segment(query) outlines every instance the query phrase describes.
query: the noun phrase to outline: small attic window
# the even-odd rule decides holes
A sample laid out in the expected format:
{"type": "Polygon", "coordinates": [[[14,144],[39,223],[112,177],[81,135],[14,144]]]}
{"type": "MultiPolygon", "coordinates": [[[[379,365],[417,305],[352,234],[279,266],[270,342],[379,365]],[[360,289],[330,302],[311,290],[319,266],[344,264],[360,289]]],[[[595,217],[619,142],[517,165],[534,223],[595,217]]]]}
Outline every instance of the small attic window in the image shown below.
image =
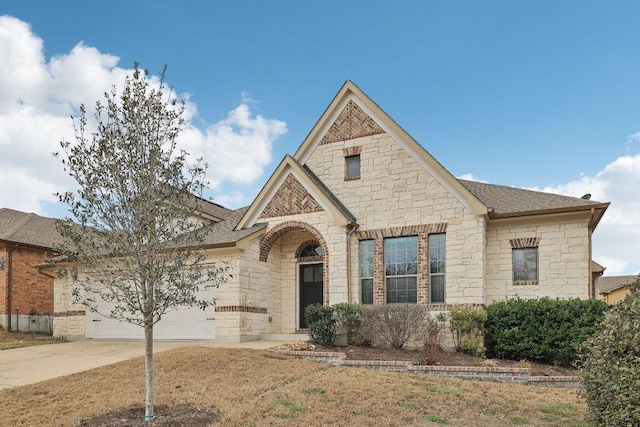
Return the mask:
{"type": "Polygon", "coordinates": [[[351,156],[345,157],[345,180],[354,180],[360,178],[360,155],[351,156]]]}

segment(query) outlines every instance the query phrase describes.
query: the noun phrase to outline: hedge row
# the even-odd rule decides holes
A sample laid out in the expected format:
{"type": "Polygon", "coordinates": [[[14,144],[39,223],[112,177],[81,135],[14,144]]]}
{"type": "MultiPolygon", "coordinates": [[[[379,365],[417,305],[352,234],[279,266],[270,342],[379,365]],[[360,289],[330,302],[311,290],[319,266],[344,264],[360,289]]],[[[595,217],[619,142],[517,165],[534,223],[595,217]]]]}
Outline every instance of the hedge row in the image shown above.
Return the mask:
{"type": "Polygon", "coordinates": [[[491,304],[487,309],[487,320],[485,326],[485,343],[489,357],[505,358],[517,360],[524,359],[567,366],[573,363],[576,357],[578,347],[599,329],[599,323],[603,320],[607,306],[603,301],[574,299],[566,300],[544,298],[535,300],[514,299],[491,304]]]}

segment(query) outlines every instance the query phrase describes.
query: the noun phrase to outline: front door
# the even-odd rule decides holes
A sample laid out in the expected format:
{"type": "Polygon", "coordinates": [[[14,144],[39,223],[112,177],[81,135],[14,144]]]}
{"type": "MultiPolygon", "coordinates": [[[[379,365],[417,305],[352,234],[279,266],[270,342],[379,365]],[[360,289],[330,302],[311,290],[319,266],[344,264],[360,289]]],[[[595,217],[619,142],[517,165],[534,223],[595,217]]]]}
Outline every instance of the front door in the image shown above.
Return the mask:
{"type": "Polygon", "coordinates": [[[307,306],[313,304],[323,304],[323,266],[322,262],[317,264],[306,264],[300,265],[299,277],[300,297],[300,306],[299,321],[300,329],[306,329],[307,325],[304,318],[304,311],[307,306]]]}

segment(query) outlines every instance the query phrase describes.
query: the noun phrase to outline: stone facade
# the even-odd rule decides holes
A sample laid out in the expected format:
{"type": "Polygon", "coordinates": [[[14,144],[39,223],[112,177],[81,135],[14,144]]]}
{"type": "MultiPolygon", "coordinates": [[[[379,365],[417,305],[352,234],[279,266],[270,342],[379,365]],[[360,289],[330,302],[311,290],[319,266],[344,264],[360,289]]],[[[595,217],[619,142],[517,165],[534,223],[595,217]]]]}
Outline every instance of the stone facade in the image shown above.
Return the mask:
{"type": "MultiPolygon", "coordinates": [[[[81,304],[76,302],[73,293],[76,286],[73,273],[69,271],[65,273],[56,274],[54,290],[54,304],[53,333],[53,337],[65,337],[69,339],[77,339],[84,338],[86,326],[86,308],[81,304]]],[[[80,297],[84,296],[84,290],[80,288],[80,297]]]]}
{"type": "Polygon", "coordinates": [[[589,220],[587,215],[571,214],[562,219],[541,219],[536,221],[528,220],[527,222],[512,220],[493,225],[487,231],[487,303],[515,297],[534,298],[546,296],[552,298],[588,298],[590,274],[589,270],[590,256],[590,238],[587,224],[589,220]],[[512,253],[515,247],[538,247],[538,266],[539,276],[538,283],[534,285],[519,285],[514,283],[512,253]]]}
{"type": "MultiPolygon", "coordinates": [[[[514,297],[589,298],[591,235],[594,228],[594,211],[579,204],[567,210],[547,211],[550,205],[542,204],[541,213],[515,209],[506,213],[514,217],[496,217],[498,210],[512,207],[501,198],[506,188],[493,188],[487,193],[474,193],[445,169],[353,85],[346,84],[294,156],[286,156],[253,203],[224,233],[242,232],[265,223],[260,232],[238,241],[230,240],[227,246],[207,249],[210,262],[228,262],[232,277],[217,290],[215,326],[217,341],[244,341],[304,332],[301,328],[301,272],[305,263],[322,264],[322,287],[321,302],[325,305],[361,301],[360,241],[373,240],[373,304],[386,303],[385,239],[396,237],[417,237],[417,303],[428,305],[433,314],[454,307],[481,307],[496,301],[514,297]],[[444,233],[444,301],[431,301],[430,236],[444,233]],[[514,282],[513,249],[537,247],[538,280],[522,285],[514,282]],[[309,243],[317,244],[323,251],[316,256],[301,258],[300,250],[309,243]],[[495,205],[487,205],[480,199],[493,196],[495,205]]],[[[56,322],[63,334],[83,334],[82,309],[69,301],[70,280],[66,278],[56,281],[56,322]]],[[[311,280],[317,289],[319,280],[311,280]]]]}

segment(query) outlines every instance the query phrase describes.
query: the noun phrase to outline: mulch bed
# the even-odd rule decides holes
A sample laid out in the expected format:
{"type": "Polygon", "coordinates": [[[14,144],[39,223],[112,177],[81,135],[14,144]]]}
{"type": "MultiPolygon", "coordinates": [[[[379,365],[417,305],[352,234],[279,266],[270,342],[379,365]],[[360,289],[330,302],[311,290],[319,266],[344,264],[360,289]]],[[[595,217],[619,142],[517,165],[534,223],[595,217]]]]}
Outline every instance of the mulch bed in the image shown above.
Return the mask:
{"type": "Polygon", "coordinates": [[[114,410],[83,421],[79,425],[79,427],[191,427],[204,427],[221,420],[221,416],[212,408],[201,408],[191,405],[179,405],[169,406],[159,405],[155,407],[156,412],[160,414],[154,421],[144,422],[145,407],[137,407],[114,410]]]}
{"type": "Polygon", "coordinates": [[[470,366],[479,367],[508,367],[531,368],[533,376],[578,376],[579,372],[576,368],[550,365],[528,361],[518,361],[499,359],[485,359],[458,352],[440,352],[428,358],[425,352],[420,350],[394,349],[348,346],[350,347],[325,346],[306,343],[300,343],[281,347],[287,350],[302,350],[324,352],[335,352],[344,353],[347,360],[404,361],[408,361],[418,365],[457,366],[466,367],[470,366]]]}

